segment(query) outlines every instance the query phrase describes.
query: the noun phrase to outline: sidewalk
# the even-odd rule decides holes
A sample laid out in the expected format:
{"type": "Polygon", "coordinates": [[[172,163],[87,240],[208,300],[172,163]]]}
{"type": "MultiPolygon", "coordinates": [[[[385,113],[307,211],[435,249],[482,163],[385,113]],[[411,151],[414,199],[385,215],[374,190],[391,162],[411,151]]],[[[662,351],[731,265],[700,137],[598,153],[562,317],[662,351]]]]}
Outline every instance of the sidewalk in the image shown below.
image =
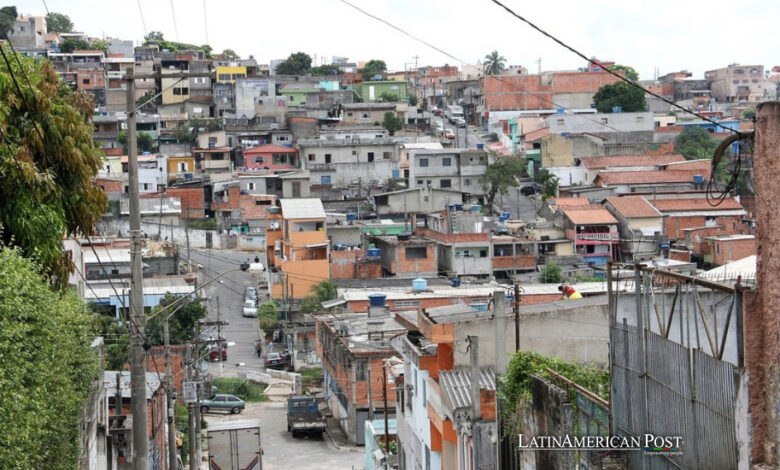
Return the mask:
{"type": "Polygon", "coordinates": [[[351,443],[341,428],[337,419],[331,417],[327,419],[327,426],[325,432],[327,437],[336,449],[341,450],[350,449],[354,449],[357,447],[351,443]]]}

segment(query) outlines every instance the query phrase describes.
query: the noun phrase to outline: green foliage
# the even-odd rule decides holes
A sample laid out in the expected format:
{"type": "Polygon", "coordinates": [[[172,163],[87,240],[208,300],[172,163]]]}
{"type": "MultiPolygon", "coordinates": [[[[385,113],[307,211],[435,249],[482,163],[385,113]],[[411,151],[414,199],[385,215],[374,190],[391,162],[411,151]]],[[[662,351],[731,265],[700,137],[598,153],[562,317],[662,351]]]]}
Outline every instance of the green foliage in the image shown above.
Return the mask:
{"type": "Polygon", "coordinates": [[[597,109],[601,113],[612,113],[615,106],[620,106],[623,112],[640,112],[646,110],[646,102],[644,94],[642,90],[623,81],[619,81],[612,84],[603,86],[595,93],[593,99],[597,109]]]}
{"type": "Polygon", "coordinates": [[[321,302],[322,302],[334,299],[338,296],[336,284],[330,280],[324,280],[312,286],[309,297],[308,295],[302,303],[300,311],[303,313],[314,313],[322,310],[321,302]]]}
{"type": "Polygon", "coordinates": [[[362,81],[370,81],[375,80],[375,75],[380,75],[384,77],[387,71],[387,67],[385,61],[381,60],[373,59],[366,63],[361,71],[362,81]]]}
{"type": "Polygon", "coordinates": [[[14,25],[17,17],[18,16],[16,6],[8,6],[0,8],[0,38],[7,39],[7,34],[14,25]]]}
{"type": "Polygon", "coordinates": [[[403,119],[398,117],[392,112],[385,112],[383,121],[382,125],[388,132],[390,136],[394,136],[396,131],[403,129],[404,125],[403,119]]]}
{"type": "Polygon", "coordinates": [[[184,451],[180,453],[182,459],[182,463],[186,466],[189,456],[189,452],[186,451],[189,449],[189,429],[188,425],[189,419],[189,412],[188,407],[177,402],[174,405],[174,415],[176,418],[176,428],[182,439],[182,448],[184,451]]]}
{"type": "Polygon", "coordinates": [[[240,56],[234,51],[231,49],[224,49],[221,55],[223,60],[229,61],[236,60],[240,60],[240,56]]]}
{"type": "Polygon", "coordinates": [[[312,76],[333,76],[342,75],[342,73],[338,66],[330,64],[322,65],[312,68],[310,72],[312,76]]]}
{"type": "Polygon", "coordinates": [[[4,429],[0,436],[0,468],[11,470],[62,468],[77,468],[80,452],[80,424],[83,406],[89,399],[93,386],[98,386],[98,359],[89,347],[94,334],[91,317],[86,313],[84,304],[73,291],[51,291],[46,278],[40,274],[41,269],[20,250],[0,247],[0,370],[0,412],[4,429]]]}
{"type": "Polygon", "coordinates": [[[707,159],[712,158],[714,152],[718,144],[711,138],[710,133],[704,128],[693,126],[688,126],[674,139],[675,151],[681,154],[687,159],[707,159]]]}
{"type": "Polygon", "coordinates": [[[397,440],[393,440],[388,443],[389,452],[393,455],[397,455],[398,451],[398,444],[397,440]]]}
{"type": "Polygon", "coordinates": [[[190,229],[213,230],[217,229],[217,223],[215,219],[206,219],[202,220],[196,220],[189,223],[190,229]]]}
{"type": "Polygon", "coordinates": [[[418,99],[416,96],[412,95],[411,95],[408,97],[409,103],[411,106],[417,106],[418,104],[418,99]]]}
{"type": "MultiPolygon", "coordinates": [[[[146,325],[146,330],[147,336],[151,344],[155,346],[164,344],[163,327],[163,316],[168,316],[170,344],[174,345],[179,344],[184,344],[194,340],[197,321],[207,316],[207,310],[199,301],[192,298],[188,298],[179,302],[177,305],[166,311],[151,318],[146,325]]],[[[155,308],[155,312],[162,310],[181,298],[167,293],[164,298],[160,301],[160,305],[155,308]]]]}
{"type": "Polygon", "coordinates": [[[741,118],[745,120],[752,120],[754,119],[756,115],[756,111],[755,107],[749,107],[744,110],[741,114],[741,118]]]}
{"type": "Polygon", "coordinates": [[[64,14],[53,12],[46,14],[47,32],[53,32],[68,33],[73,32],[74,25],[68,16],[64,14]]]}
{"type": "Polygon", "coordinates": [[[63,41],[59,43],[59,48],[61,52],[66,53],[71,53],[77,50],[87,50],[91,48],[88,42],[78,39],[68,38],[63,41]]]}
{"type": "Polygon", "coordinates": [[[107,41],[101,40],[95,40],[93,41],[92,41],[89,48],[95,50],[99,50],[103,51],[107,56],[108,54],[109,44],[107,41]]]}
{"type": "Polygon", "coordinates": [[[247,402],[261,402],[268,401],[268,397],[263,392],[264,388],[256,383],[246,379],[236,378],[221,378],[212,380],[212,385],[217,386],[217,392],[221,394],[229,394],[234,395],[247,402]]]}
{"type": "Polygon", "coordinates": [[[539,184],[543,185],[543,195],[547,197],[557,197],[558,182],[558,178],[546,169],[542,168],[535,173],[534,178],[535,182],[539,184]]]}
{"type": "Polygon", "coordinates": [[[90,121],[94,108],[92,97],[84,93],[74,92],[61,81],[49,61],[35,61],[20,55],[9,59],[16,83],[12,78],[7,65],[0,62],[0,132],[3,136],[3,144],[0,148],[0,211],[1,241],[8,245],[21,247],[25,256],[34,258],[45,273],[51,276],[54,285],[64,287],[74,267],[69,253],[62,250],[62,239],[68,235],[79,233],[91,234],[106,207],[106,193],[91,181],[102,166],[102,152],[95,146],[92,138],[94,127],[90,121]]]}
{"type": "Polygon", "coordinates": [[[163,33],[156,31],[152,31],[144,37],[144,45],[153,44],[157,44],[161,50],[167,50],[171,52],[177,52],[187,50],[201,51],[205,52],[206,57],[210,59],[212,50],[211,46],[207,45],[203,45],[199,46],[191,44],[171,41],[168,41],[164,39],[163,33]]]}
{"type": "Polygon", "coordinates": [[[279,321],[279,312],[278,307],[275,302],[269,301],[262,304],[258,307],[258,319],[259,327],[265,331],[270,331],[277,328],[279,321]]]}
{"type": "Polygon", "coordinates": [[[619,64],[615,64],[608,67],[610,71],[624,71],[624,76],[630,80],[635,81],[639,80],[639,75],[633,67],[619,64]]]}
{"type": "Polygon", "coordinates": [[[399,101],[399,97],[398,94],[386,91],[381,94],[380,97],[383,102],[395,102],[399,101]]]}
{"type": "Polygon", "coordinates": [[[303,389],[306,389],[310,387],[322,387],[323,378],[322,367],[316,367],[318,368],[302,369],[297,371],[301,376],[301,384],[303,389]]]}
{"type": "Polygon", "coordinates": [[[114,318],[96,313],[95,320],[98,334],[104,338],[105,355],[104,360],[104,366],[105,370],[124,370],[125,366],[129,359],[130,346],[129,343],[129,332],[126,326],[114,318]]]}
{"type": "Polygon", "coordinates": [[[545,264],[539,279],[539,282],[544,283],[559,283],[563,282],[563,279],[561,267],[557,264],[552,262],[545,264]]]}
{"type": "Polygon", "coordinates": [[[303,75],[308,74],[311,68],[312,60],[310,56],[303,52],[297,52],[291,54],[285,61],[277,65],[276,72],[277,75],[303,75]]]}
{"type": "Polygon", "coordinates": [[[497,52],[497,49],[488,54],[484,57],[485,61],[483,65],[485,74],[488,75],[500,75],[505,68],[506,59],[497,52]]]}
{"type": "MultiPolygon", "coordinates": [[[[557,358],[546,357],[533,352],[519,351],[514,356],[508,365],[506,374],[502,378],[502,389],[504,402],[502,406],[506,412],[511,413],[515,411],[519,402],[530,400],[530,393],[531,375],[537,375],[548,378],[550,374],[544,369],[548,368],[569,379],[607,400],[609,399],[609,376],[608,372],[574,363],[565,362],[557,358]]],[[[572,395],[569,400],[575,401],[572,395]]]]}
{"type": "Polygon", "coordinates": [[[482,180],[483,187],[486,193],[487,203],[488,207],[492,210],[494,200],[498,194],[508,194],[509,188],[518,186],[518,178],[522,177],[525,172],[525,160],[517,156],[506,156],[502,157],[495,157],[495,162],[489,165],[482,180]]]}
{"type": "MultiPolygon", "coordinates": [[[[137,150],[138,154],[145,152],[153,152],[156,147],[156,144],[150,134],[142,131],[136,133],[137,150]]],[[[127,130],[123,130],[118,133],[117,141],[122,145],[125,152],[128,152],[127,141],[127,130]]]]}

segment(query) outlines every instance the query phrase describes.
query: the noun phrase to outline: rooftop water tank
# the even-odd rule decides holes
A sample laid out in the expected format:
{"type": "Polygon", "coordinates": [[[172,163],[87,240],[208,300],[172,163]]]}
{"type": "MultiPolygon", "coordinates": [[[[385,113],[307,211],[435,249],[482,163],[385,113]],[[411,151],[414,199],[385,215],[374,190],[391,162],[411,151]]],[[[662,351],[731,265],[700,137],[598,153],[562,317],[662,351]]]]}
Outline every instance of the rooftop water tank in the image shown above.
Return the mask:
{"type": "Polygon", "coordinates": [[[381,254],[381,249],[375,248],[369,248],[367,252],[368,257],[379,257],[381,254]]]}
{"type": "Polygon", "coordinates": [[[370,307],[383,307],[385,304],[386,298],[386,294],[374,293],[376,294],[372,294],[368,295],[369,300],[370,304],[370,307]]]}
{"type": "Polygon", "coordinates": [[[423,291],[427,289],[427,280],[421,278],[417,278],[412,281],[412,285],[414,290],[420,292],[418,291],[423,291]]]}
{"type": "Polygon", "coordinates": [[[346,220],[349,221],[353,221],[357,220],[357,214],[355,213],[347,213],[346,216],[346,220]]]}
{"type": "Polygon", "coordinates": [[[483,150],[484,148],[484,143],[477,143],[476,146],[477,150],[483,150]]]}
{"type": "Polygon", "coordinates": [[[481,206],[479,205],[471,205],[470,209],[471,209],[472,212],[480,212],[481,210],[481,206]]]}
{"type": "Polygon", "coordinates": [[[702,175],[694,175],[693,178],[693,182],[697,184],[703,184],[704,182],[704,176],[702,175]]]}
{"type": "Polygon", "coordinates": [[[460,286],[461,285],[461,281],[460,278],[454,278],[450,280],[451,286],[452,287],[456,288],[460,286]]]}

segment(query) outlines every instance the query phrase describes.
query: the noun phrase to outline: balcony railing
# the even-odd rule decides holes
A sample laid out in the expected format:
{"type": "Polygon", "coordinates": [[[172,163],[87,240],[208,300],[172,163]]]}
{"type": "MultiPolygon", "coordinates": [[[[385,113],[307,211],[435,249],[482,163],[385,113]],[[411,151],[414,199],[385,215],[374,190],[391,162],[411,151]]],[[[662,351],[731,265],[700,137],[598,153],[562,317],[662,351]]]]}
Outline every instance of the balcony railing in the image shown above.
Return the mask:
{"type": "Polygon", "coordinates": [[[618,242],[620,237],[619,233],[582,233],[576,234],[577,241],[605,241],[618,242]]]}
{"type": "Polygon", "coordinates": [[[336,164],[332,163],[307,163],[307,169],[314,171],[336,171],[336,164]]]}

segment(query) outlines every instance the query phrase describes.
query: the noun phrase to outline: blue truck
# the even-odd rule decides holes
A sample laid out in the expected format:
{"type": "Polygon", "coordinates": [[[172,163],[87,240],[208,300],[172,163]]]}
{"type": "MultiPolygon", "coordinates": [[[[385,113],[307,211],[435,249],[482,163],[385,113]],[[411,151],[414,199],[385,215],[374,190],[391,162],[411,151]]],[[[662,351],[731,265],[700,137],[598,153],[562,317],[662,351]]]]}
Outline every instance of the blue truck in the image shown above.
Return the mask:
{"type": "Polygon", "coordinates": [[[288,432],[292,432],[292,437],[296,438],[305,434],[321,437],[326,428],[327,423],[325,418],[319,409],[319,403],[317,399],[313,397],[298,396],[288,399],[287,406],[287,412],[288,432]]]}

